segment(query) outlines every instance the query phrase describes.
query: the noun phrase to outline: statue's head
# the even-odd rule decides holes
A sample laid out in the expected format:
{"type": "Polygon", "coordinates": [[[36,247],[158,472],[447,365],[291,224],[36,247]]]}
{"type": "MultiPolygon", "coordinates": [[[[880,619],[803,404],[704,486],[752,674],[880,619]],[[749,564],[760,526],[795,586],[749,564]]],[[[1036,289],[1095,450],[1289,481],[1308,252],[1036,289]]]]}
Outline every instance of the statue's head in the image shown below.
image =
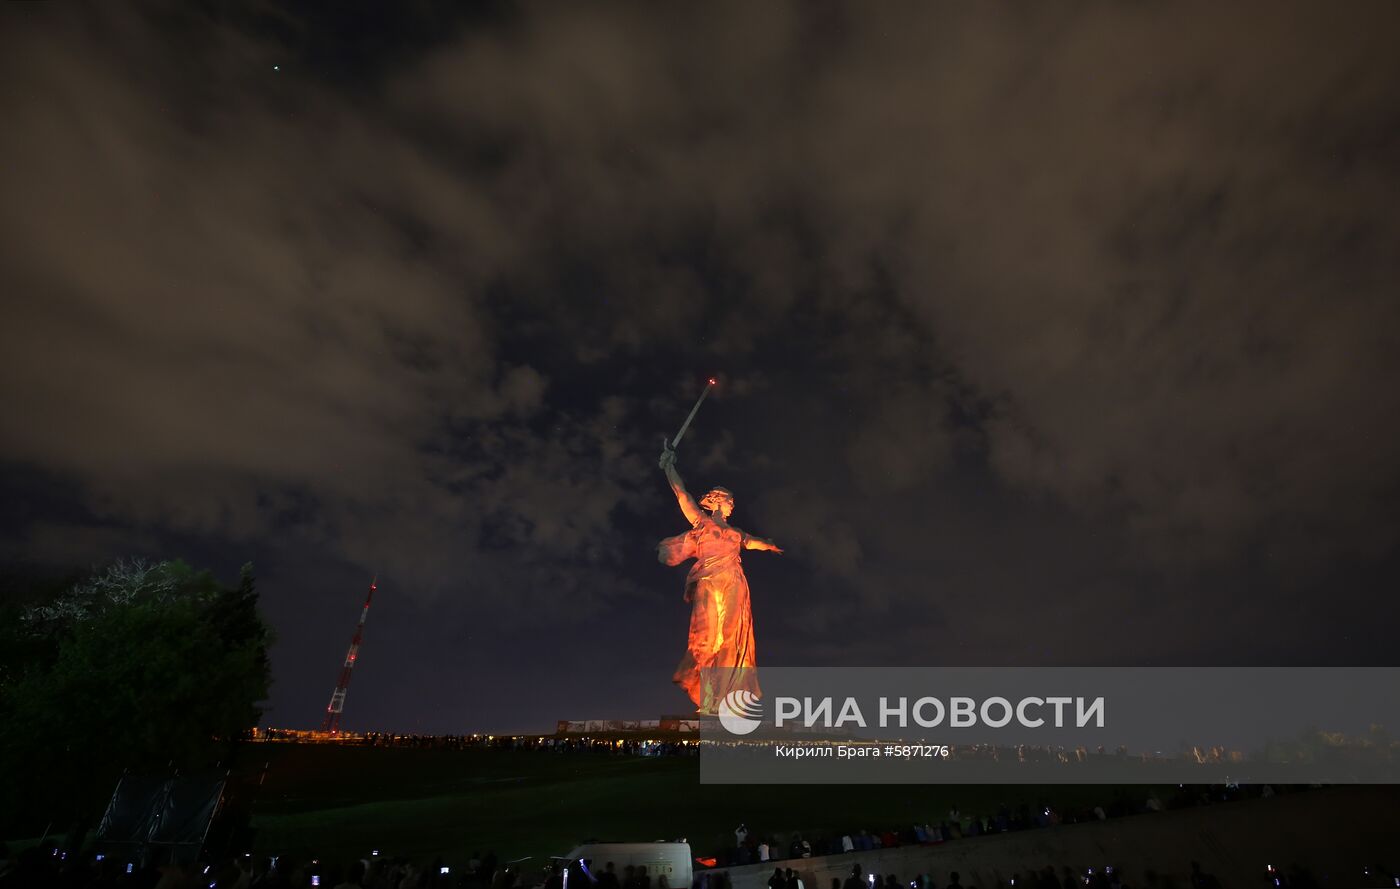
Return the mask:
{"type": "Polygon", "coordinates": [[[719,513],[726,521],[734,509],[734,496],[729,490],[723,487],[714,487],[698,502],[701,507],[712,513],[719,513]]]}

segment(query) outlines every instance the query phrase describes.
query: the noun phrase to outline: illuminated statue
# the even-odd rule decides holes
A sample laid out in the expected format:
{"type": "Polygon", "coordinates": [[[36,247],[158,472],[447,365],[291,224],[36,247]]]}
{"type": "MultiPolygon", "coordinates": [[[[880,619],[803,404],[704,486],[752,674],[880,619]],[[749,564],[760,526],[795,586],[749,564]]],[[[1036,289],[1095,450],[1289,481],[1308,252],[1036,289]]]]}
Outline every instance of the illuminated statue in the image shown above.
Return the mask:
{"type": "Polygon", "coordinates": [[[713,488],[697,503],[688,492],[675,467],[676,451],[667,444],[659,460],[683,513],[693,529],[662,541],[658,547],[658,559],[672,567],[692,558],[696,560],[686,579],[685,600],[693,604],[687,651],[672,678],[690,697],[700,713],[714,713],[720,700],[733,690],[744,689],[759,695],[750,593],[741,562],[741,549],[783,552],[770,541],[747,534],[727,522],[735,506],[732,493],[723,487],[713,488]]]}

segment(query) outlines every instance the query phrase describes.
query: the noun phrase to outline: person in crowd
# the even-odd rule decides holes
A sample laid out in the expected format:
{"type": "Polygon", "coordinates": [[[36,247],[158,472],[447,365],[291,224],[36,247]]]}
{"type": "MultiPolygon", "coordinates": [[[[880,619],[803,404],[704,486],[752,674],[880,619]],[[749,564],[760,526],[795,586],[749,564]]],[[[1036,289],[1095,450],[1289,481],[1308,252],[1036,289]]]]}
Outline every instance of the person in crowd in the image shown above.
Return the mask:
{"type": "Polygon", "coordinates": [[[768,889],[788,889],[787,885],[787,881],[782,868],[775,868],[772,875],[767,882],[768,889]]]}
{"type": "Polygon", "coordinates": [[[946,889],[963,889],[962,885],[960,882],[959,874],[956,870],[950,873],[949,880],[946,889]]]}
{"type": "Polygon", "coordinates": [[[1220,884],[1217,878],[1210,874],[1203,871],[1199,862],[1194,860],[1190,862],[1190,886],[1194,889],[1220,889],[1220,884]]]}
{"type": "Polygon", "coordinates": [[[253,874],[250,883],[250,889],[269,889],[279,882],[278,877],[272,866],[270,858],[259,856],[253,862],[253,874]]]}
{"type": "Polygon", "coordinates": [[[605,864],[603,872],[598,875],[598,889],[621,889],[621,885],[615,870],[615,863],[610,861],[605,864]]]}
{"type": "Polygon", "coordinates": [[[345,880],[337,885],[335,889],[363,889],[365,872],[364,862],[356,861],[350,868],[345,880]]]}
{"type": "Polygon", "coordinates": [[[800,876],[791,868],[787,868],[785,874],[787,885],[787,889],[805,889],[805,885],[800,876]]]}
{"type": "Polygon", "coordinates": [[[851,873],[843,885],[842,889],[867,889],[864,879],[864,873],[859,862],[852,865],[851,873]]]}
{"type": "Polygon", "coordinates": [[[765,840],[758,845],[758,860],[761,862],[766,862],[770,860],[770,846],[765,840]]]}
{"type": "Polygon", "coordinates": [[[846,834],[841,837],[841,852],[846,853],[854,851],[854,843],[852,837],[848,834],[846,834]]]}
{"type": "Polygon", "coordinates": [[[748,838],[748,830],[745,824],[742,822],[734,832],[736,840],[736,849],[744,846],[748,838]]]}

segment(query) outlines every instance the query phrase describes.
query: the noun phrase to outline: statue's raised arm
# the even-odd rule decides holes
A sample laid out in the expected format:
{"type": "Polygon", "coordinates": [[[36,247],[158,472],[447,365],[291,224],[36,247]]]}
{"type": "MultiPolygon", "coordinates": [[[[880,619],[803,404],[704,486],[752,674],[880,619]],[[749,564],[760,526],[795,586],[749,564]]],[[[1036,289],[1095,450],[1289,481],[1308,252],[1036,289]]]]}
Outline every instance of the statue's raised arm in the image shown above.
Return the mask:
{"type": "Polygon", "coordinates": [[[659,460],[659,466],[664,472],[681,509],[685,517],[693,527],[699,523],[703,515],[702,510],[686,489],[684,483],[675,467],[676,451],[667,444],[664,448],[659,460]]]}

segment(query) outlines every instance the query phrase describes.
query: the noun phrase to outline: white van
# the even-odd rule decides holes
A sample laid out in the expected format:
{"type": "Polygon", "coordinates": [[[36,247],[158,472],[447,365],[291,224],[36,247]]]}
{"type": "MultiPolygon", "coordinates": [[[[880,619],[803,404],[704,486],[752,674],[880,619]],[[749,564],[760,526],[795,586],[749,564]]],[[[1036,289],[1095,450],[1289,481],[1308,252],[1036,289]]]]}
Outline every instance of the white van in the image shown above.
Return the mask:
{"type": "MultiPolygon", "coordinates": [[[[665,876],[669,889],[690,889],[693,877],[691,850],[688,842],[654,842],[650,843],[588,843],[575,848],[567,855],[572,864],[584,860],[589,862],[589,869],[595,876],[602,873],[610,861],[618,878],[622,880],[627,866],[643,869],[650,879],[652,889],[658,889],[658,877],[665,876]]],[[[571,885],[568,889],[586,889],[571,885]]]]}

